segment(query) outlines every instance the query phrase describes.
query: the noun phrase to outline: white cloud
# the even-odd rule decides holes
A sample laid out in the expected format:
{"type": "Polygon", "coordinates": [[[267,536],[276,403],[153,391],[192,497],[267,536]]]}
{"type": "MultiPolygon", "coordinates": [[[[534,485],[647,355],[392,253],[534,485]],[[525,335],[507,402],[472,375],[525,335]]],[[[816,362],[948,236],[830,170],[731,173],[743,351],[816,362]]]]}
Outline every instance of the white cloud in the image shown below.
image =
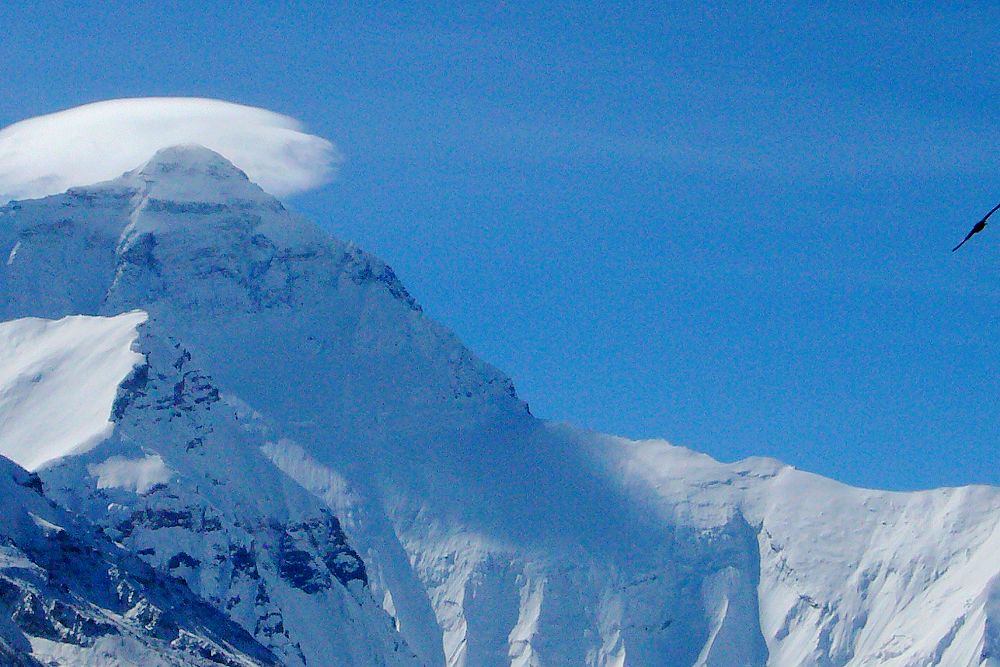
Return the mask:
{"type": "Polygon", "coordinates": [[[141,165],[161,148],[182,144],[200,144],[225,156],[268,192],[281,197],[314,188],[332,180],[339,155],[331,142],[305,132],[302,124],[292,118],[263,109],[203,98],[134,98],[99,102],[19,122],[0,130],[0,203],[13,199],[33,198],[62,192],[71,187],[112,179],[141,165]]]}

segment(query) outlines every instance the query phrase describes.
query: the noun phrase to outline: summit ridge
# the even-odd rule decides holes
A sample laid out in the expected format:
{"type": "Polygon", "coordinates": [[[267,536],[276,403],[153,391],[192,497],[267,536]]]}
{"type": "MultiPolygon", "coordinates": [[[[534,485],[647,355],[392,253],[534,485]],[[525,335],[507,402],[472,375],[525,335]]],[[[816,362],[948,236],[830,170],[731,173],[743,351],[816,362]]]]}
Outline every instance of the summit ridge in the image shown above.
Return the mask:
{"type": "Polygon", "coordinates": [[[276,208],[281,206],[276,199],[251,182],[245,173],[220,154],[200,145],[189,144],[169,147],[160,150],[141,168],[125,176],[126,181],[131,175],[141,188],[146,197],[162,201],[214,203],[231,205],[264,204],[276,208]]]}

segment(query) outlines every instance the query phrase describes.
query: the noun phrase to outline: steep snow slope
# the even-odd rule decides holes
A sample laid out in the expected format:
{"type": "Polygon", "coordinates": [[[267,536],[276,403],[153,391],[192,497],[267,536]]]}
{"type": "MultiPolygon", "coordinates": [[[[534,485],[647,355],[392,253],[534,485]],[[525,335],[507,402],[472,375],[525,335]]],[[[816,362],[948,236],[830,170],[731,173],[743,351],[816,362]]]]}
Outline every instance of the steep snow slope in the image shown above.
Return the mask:
{"type": "Polygon", "coordinates": [[[92,526],[59,509],[42,495],[40,479],[0,456],[0,664],[39,667],[43,665],[122,667],[163,667],[181,665],[247,667],[279,664],[277,659],[225,616],[193,595],[182,583],[154,572],[134,556],[116,546],[92,526]]]}
{"type": "MultiPolygon", "coordinates": [[[[851,489],[762,459],[726,465],[662,442],[637,443],[547,424],[531,417],[507,378],[466,350],[449,332],[429,321],[386,264],[298,219],[211,151],[190,147],[163,151],[142,168],[113,182],[0,209],[0,250],[10,249],[10,261],[0,268],[0,314],[3,318],[125,313],[140,307],[150,315],[135,349],[147,356],[151,381],[126,380],[119,392],[112,438],[39,471],[62,501],[80,507],[155,565],[177,571],[220,609],[239,596],[231,615],[262,638],[257,622],[269,612],[250,606],[227,566],[209,566],[215,557],[254,540],[262,524],[246,517],[278,517],[274,541],[315,542],[309,572],[322,572],[322,548],[342,538],[304,538],[296,526],[336,516],[364,563],[368,587],[424,663],[456,665],[998,665],[998,489],[984,488],[896,494],[851,489]],[[199,533],[175,540],[158,519],[122,524],[122,517],[184,511],[190,505],[223,518],[225,541],[199,533]],[[180,389],[181,414],[171,419],[173,389],[190,367],[198,379],[180,389]],[[260,498],[284,495],[306,508],[284,519],[285,500],[260,507],[260,498]],[[271,464],[308,489],[307,504],[271,464]],[[172,475],[167,494],[156,491],[167,470],[172,475]]],[[[318,633],[317,615],[290,617],[279,592],[270,599],[286,616],[268,644],[288,659],[298,638],[318,633]]],[[[282,591],[282,557],[263,547],[254,562],[272,562],[271,590],[282,591]]],[[[366,620],[363,633],[384,649],[391,637],[366,620]]]]}
{"type": "Polygon", "coordinates": [[[6,390],[0,395],[0,443],[4,443],[3,454],[28,469],[34,469],[47,462],[75,451],[82,451],[108,437],[112,431],[111,410],[120,382],[142,358],[129,348],[136,325],[147,318],[143,312],[122,317],[120,323],[98,318],[72,317],[57,322],[35,319],[26,319],[0,326],[0,386],[6,390]]]}

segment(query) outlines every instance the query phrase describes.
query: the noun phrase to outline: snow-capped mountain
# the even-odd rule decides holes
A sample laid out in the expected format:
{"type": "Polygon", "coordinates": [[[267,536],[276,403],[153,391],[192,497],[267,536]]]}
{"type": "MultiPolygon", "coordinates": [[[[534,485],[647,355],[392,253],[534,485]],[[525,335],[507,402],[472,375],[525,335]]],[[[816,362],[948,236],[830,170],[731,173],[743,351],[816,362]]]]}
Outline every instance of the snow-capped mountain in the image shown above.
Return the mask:
{"type": "Polygon", "coordinates": [[[661,441],[634,442],[537,420],[518,398],[510,380],[466,349],[451,333],[428,318],[386,264],[292,214],[218,154],[193,146],[166,149],[120,179],[0,209],[0,380],[0,453],[37,472],[49,497],[96,526],[163,575],[173,575],[289,665],[634,665],[1000,665],[1000,489],[980,487],[902,494],[853,489],[762,458],[727,464],[661,441]]]}

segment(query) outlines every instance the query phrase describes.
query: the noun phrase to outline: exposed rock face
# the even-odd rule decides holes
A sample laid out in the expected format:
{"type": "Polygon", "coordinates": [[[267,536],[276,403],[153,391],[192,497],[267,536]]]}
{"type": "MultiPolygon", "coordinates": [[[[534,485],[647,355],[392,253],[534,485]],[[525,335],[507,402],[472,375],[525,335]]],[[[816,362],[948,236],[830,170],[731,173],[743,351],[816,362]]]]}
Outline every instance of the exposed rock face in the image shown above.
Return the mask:
{"type": "MultiPolygon", "coordinates": [[[[214,153],[189,148],[164,151],[144,167],[116,181],[0,208],[0,249],[11,248],[0,270],[0,319],[86,314],[107,316],[0,324],[0,343],[35,361],[0,379],[17,434],[41,425],[16,406],[35,405],[66,422],[59,432],[90,434],[79,443],[61,436],[58,452],[43,446],[14,450],[32,453],[46,494],[82,513],[160,574],[170,573],[267,647],[283,664],[620,667],[624,665],[998,665],[1000,490],[978,487],[905,494],[852,489],[761,458],[726,465],[661,441],[635,442],[542,422],[530,416],[508,379],[427,318],[387,265],[294,216],[214,153]],[[101,380],[74,395],[80,403],[99,403],[111,426],[42,400],[95,376],[101,380]],[[98,360],[88,350],[101,340],[114,342],[98,360]],[[94,344],[75,344],[88,331],[94,344]]],[[[100,627],[17,594],[20,617],[38,632],[70,639],[83,627],[104,642],[100,627]]],[[[30,659],[24,647],[0,628],[0,650],[30,659]]],[[[163,622],[156,612],[136,612],[154,640],[163,622]]]]}
{"type": "Polygon", "coordinates": [[[221,613],[195,596],[184,584],[154,570],[123,549],[112,544],[97,528],[57,508],[38,488],[38,479],[5,459],[0,459],[0,602],[0,653],[5,665],[90,664],[102,655],[112,656],[104,664],[166,664],[246,666],[280,664],[277,658],[221,613]]]}

